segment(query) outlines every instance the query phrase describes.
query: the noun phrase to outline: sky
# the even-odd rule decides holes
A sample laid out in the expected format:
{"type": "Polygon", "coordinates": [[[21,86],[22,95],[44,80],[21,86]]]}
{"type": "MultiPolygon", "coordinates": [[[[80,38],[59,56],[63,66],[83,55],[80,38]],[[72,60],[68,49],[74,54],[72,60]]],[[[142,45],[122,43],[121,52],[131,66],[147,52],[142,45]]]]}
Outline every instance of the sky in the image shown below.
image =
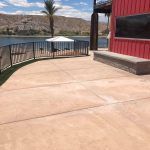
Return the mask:
{"type": "MultiPolygon", "coordinates": [[[[15,14],[32,15],[42,15],[40,11],[44,10],[44,5],[43,1],[45,0],[0,0],[0,13],[9,14],[15,14]]],[[[62,8],[55,14],[61,16],[72,17],[81,18],[89,21],[92,13],[93,4],[93,0],[55,0],[55,4],[56,6],[62,8]]],[[[100,16],[99,14],[99,20],[104,21],[106,21],[106,19],[102,13],[100,16]]]]}

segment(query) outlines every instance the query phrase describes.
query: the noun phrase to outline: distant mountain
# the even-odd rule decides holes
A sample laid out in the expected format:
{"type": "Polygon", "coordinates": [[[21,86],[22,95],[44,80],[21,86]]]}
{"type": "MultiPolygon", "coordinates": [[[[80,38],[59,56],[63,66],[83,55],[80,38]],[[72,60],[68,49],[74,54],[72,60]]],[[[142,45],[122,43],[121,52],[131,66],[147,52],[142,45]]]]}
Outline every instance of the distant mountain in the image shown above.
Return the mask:
{"type": "MultiPolygon", "coordinates": [[[[49,24],[48,19],[46,16],[42,16],[22,15],[10,15],[0,14],[0,34],[15,34],[30,35],[39,34],[48,35],[49,28],[49,24]]],[[[73,18],[60,16],[56,16],[54,17],[55,23],[55,34],[75,34],[79,35],[89,34],[90,32],[90,21],[88,21],[78,18],[73,18]]],[[[99,25],[99,29],[102,33],[105,29],[106,31],[106,23],[100,23],[99,25]]]]}

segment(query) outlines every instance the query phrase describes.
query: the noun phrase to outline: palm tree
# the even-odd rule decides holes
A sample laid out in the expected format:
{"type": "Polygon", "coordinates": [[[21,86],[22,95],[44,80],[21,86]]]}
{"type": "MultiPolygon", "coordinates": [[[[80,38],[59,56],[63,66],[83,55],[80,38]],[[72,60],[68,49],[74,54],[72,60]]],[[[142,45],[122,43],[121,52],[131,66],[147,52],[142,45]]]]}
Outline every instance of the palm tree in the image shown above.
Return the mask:
{"type": "Polygon", "coordinates": [[[53,0],[44,0],[44,6],[45,4],[44,8],[45,6],[45,11],[42,11],[42,13],[46,14],[49,19],[50,31],[52,38],[54,35],[54,14],[61,8],[56,8],[55,5],[55,1],[53,0]]]}

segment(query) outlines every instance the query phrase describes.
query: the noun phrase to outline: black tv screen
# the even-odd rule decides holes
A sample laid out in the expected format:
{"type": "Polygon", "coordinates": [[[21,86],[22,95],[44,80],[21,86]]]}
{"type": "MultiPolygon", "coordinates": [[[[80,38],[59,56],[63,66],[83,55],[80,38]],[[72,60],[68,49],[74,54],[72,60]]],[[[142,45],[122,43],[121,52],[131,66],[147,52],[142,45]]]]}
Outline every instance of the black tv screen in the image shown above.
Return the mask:
{"type": "Polygon", "coordinates": [[[131,16],[121,17],[117,17],[116,22],[116,32],[115,36],[117,37],[130,38],[147,39],[150,39],[150,14],[144,14],[140,15],[131,16]]]}

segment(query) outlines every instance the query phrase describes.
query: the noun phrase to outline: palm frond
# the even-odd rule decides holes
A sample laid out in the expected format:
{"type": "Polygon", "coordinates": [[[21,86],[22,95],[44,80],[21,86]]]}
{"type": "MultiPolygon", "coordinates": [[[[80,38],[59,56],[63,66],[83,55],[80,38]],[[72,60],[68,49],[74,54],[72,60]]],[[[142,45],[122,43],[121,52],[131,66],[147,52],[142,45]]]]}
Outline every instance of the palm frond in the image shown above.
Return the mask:
{"type": "Polygon", "coordinates": [[[41,11],[41,13],[48,15],[48,12],[46,11],[41,11]]]}
{"type": "Polygon", "coordinates": [[[61,9],[61,7],[57,7],[56,9],[56,6],[53,10],[53,13],[54,15],[57,11],[61,9]]]}
{"type": "Polygon", "coordinates": [[[47,15],[49,19],[50,27],[50,31],[53,37],[54,33],[54,19],[53,18],[54,14],[61,8],[56,7],[55,5],[55,1],[53,0],[44,0],[44,6],[45,10],[41,12],[47,15]]]}
{"type": "Polygon", "coordinates": [[[45,10],[50,14],[48,15],[53,15],[61,8],[57,8],[55,5],[55,1],[53,0],[44,0],[44,2],[45,6],[44,4],[45,10]]]}

